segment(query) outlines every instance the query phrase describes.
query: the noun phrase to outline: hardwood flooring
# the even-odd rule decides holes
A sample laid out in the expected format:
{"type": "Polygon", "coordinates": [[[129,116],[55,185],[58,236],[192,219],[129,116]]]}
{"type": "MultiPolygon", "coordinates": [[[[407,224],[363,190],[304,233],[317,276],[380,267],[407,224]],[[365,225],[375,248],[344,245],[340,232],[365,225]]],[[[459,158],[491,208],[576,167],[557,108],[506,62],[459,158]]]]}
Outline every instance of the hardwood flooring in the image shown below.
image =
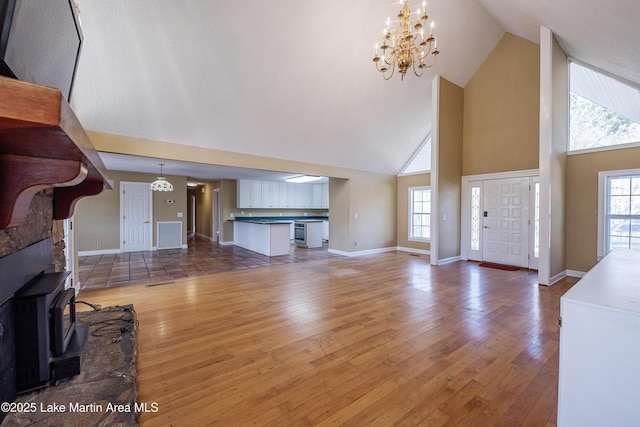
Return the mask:
{"type": "Polygon", "coordinates": [[[104,305],[134,304],[139,320],[138,345],[138,402],[157,403],[159,411],[141,414],[141,426],[250,426],[375,426],[554,426],[556,421],[559,329],[559,297],[575,283],[570,279],[551,287],[538,286],[536,273],[524,270],[513,272],[479,267],[477,263],[462,262],[436,267],[430,267],[428,257],[395,252],[354,258],[336,256],[297,264],[287,264],[180,279],[163,286],[136,285],[80,292],[79,299],[104,305]]]}

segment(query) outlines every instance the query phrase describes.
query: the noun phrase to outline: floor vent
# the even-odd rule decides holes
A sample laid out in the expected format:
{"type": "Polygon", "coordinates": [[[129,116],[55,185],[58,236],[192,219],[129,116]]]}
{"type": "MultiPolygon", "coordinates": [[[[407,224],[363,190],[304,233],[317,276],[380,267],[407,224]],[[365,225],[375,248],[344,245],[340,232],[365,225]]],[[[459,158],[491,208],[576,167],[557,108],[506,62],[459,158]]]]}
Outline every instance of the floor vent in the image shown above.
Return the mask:
{"type": "Polygon", "coordinates": [[[182,248],[182,222],[178,221],[157,222],[157,249],[159,250],[163,249],[182,248]]]}

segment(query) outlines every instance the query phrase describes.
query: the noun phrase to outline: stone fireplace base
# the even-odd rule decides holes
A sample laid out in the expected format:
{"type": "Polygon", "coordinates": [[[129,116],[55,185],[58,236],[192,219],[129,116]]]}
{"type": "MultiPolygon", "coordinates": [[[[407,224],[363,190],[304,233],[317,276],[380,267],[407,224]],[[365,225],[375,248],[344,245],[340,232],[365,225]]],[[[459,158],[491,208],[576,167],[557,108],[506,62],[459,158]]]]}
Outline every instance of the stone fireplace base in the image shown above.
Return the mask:
{"type": "Polygon", "coordinates": [[[154,402],[137,402],[136,367],[136,315],[132,305],[127,306],[107,307],[99,311],[78,312],[76,318],[79,324],[89,325],[89,337],[81,373],[69,379],[40,390],[18,396],[16,402],[37,409],[29,413],[9,413],[1,427],[30,425],[34,423],[41,425],[108,425],[131,426],[137,425],[137,410],[155,410],[154,402]],[[47,412],[48,408],[64,408],[65,412],[47,412]],[[105,324],[112,325],[105,330],[105,324]]]}

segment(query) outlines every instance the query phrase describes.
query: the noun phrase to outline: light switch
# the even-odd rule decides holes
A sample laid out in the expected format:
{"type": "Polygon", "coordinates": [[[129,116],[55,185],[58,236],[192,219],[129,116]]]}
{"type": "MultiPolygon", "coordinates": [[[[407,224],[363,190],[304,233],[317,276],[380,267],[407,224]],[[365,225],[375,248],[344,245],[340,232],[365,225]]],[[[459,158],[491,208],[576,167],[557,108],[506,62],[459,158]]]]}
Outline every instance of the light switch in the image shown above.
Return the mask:
{"type": "Polygon", "coordinates": [[[177,215],[178,218],[182,218],[183,217],[183,213],[182,212],[178,212],[177,215]]]}

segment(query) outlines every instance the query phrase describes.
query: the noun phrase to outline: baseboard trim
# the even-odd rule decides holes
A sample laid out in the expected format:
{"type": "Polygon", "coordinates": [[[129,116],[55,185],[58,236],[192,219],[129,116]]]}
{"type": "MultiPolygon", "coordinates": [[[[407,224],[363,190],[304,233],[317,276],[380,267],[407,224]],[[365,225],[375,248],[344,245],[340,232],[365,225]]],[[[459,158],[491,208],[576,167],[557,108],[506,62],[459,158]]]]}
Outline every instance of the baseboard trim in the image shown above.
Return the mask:
{"type": "Polygon", "coordinates": [[[122,249],[107,249],[105,250],[81,251],[78,251],[78,256],[81,257],[90,256],[109,255],[122,253],[122,249]]]}
{"type": "Polygon", "coordinates": [[[368,250],[349,252],[332,249],[328,249],[328,252],[334,254],[349,257],[353,257],[367,255],[377,254],[395,251],[398,249],[395,247],[389,247],[387,248],[381,248],[368,250]]]}
{"type": "Polygon", "coordinates": [[[219,245],[224,246],[231,246],[235,245],[234,241],[221,241],[220,240],[219,245]]]}
{"type": "Polygon", "coordinates": [[[413,253],[425,255],[429,255],[430,257],[430,250],[426,250],[413,248],[405,247],[396,247],[396,250],[399,251],[413,253]]]}
{"type": "Polygon", "coordinates": [[[566,274],[568,277],[581,278],[587,273],[585,272],[573,270],[568,270],[567,269],[566,274]]]}
{"type": "Polygon", "coordinates": [[[551,286],[555,284],[566,277],[567,277],[567,271],[565,270],[550,278],[549,283],[547,286],[551,286]]]}
{"type": "Polygon", "coordinates": [[[438,260],[437,263],[437,265],[444,265],[461,261],[461,256],[454,256],[456,257],[452,257],[438,260]]]}
{"type": "Polygon", "coordinates": [[[210,241],[216,243],[216,239],[213,237],[203,234],[199,233],[195,233],[196,236],[210,241]]]}

